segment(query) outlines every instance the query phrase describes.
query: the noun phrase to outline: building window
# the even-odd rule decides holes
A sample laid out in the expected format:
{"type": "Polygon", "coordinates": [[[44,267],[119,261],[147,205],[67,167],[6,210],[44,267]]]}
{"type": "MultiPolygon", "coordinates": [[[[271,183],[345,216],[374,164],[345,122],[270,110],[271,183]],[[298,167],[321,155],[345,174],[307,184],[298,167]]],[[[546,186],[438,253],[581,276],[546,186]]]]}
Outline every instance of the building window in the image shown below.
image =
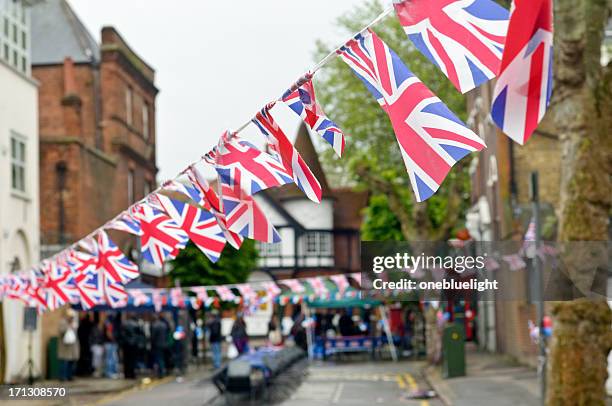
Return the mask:
{"type": "Polygon", "coordinates": [[[260,257],[264,258],[265,257],[280,257],[281,253],[281,243],[268,243],[258,242],[257,246],[260,257]]]}
{"type": "Polygon", "coordinates": [[[26,165],[26,148],[25,141],[21,138],[12,135],[11,140],[11,162],[12,184],[12,188],[17,191],[25,193],[26,189],[25,175],[26,165]]]}
{"type": "Polygon", "coordinates": [[[133,117],[133,111],[132,102],[133,96],[131,87],[127,87],[126,90],[125,96],[126,112],[126,121],[128,125],[132,125],[133,117]]]}
{"type": "Polygon", "coordinates": [[[127,190],[128,202],[130,204],[134,203],[134,198],[135,184],[134,186],[135,181],[134,170],[130,169],[128,172],[127,186],[127,190]]]}
{"type": "Polygon", "coordinates": [[[331,246],[331,234],[328,232],[310,232],[305,235],[305,254],[308,256],[330,256],[332,251],[331,246]]]}
{"type": "Polygon", "coordinates": [[[142,106],[142,132],[144,140],[149,138],[149,109],[147,104],[145,101],[142,106]]]}

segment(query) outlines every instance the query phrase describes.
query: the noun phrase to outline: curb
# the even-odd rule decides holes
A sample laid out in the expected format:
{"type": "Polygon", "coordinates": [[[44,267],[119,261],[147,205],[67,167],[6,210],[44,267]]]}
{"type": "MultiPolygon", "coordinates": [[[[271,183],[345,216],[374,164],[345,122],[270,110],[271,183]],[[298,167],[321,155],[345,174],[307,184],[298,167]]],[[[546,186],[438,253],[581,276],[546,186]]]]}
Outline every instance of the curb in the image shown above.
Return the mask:
{"type": "Polygon", "coordinates": [[[426,366],[422,368],[421,373],[425,380],[431,388],[435,391],[437,396],[445,406],[453,406],[453,402],[450,399],[447,394],[444,393],[445,391],[441,386],[439,382],[434,378],[432,373],[433,367],[431,366],[426,366]]]}

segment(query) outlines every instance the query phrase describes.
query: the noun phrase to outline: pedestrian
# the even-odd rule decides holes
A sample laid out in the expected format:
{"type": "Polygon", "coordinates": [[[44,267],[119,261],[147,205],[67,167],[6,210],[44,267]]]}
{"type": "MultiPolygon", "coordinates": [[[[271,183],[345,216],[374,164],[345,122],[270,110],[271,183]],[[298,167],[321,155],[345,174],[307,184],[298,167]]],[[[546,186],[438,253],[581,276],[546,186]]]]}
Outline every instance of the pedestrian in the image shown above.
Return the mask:
{"type": "Polygon", "coordinates": [[[89,341],[91,347],[92,357],[93,376],[97,378],[101,377],[103,373],[104,361],[104,340],[103,327],[100,322],[94,324],[90,332],[90,336],[89,341]]]}
{"type": "Polygon", "coordinates": [[[138,353],[139,330],[139,326],[133,314],[128,314],[126,319],[121,328],[120,339],[123,356],[123,363],[124,377],[127,379],[135,379],[135,373],[136,361],[138,353]]]}
{"type": "Polygon", "coordinates": [[[186,343],[186,339],[187,335],[184,327],[177,322],[177,326],[175,330],[172,335],[173,341],[174,367],[175,366],[177,378],[177,382],[182,382],[182,378],[185,373],[186,369],[186,353],[185,349],[186,343]]]}
{"type": "Polygon", "coordinates": [[[80,352],[76,368],[76,375],[81,376],[89,376],[92,372],[92,353],[89,339],[93,325],[91,313],[84,313],[80,319],[77,331],[77,335],[79,343],[79,348],[80,352]]]}
{"type": "Polygon", "coordinates": [[[116,328],[113,317],[109,315],[105,321],[104,326],[104,343],[105,365],[105,370],[104,374],[107,378],[116,379],[118,376],[118,349],[116,328]]]}
{"type": "Polygon", "coordinates": [[[282,345],[283,341],[283,336],[279,326],[276,320],[275,314],[273,315],[270,320],[268,324],[268,333],[267,335],[269,344],[273,346],[278,346],[282,345]]]}
{"type": "Polygon", "coordinates": [[[341,336],[351,336],[355,334],[355,326],[353,321],[351,317],[348,313],[346,309],[342,309],[340,317],[338,321],[338,328],[341,336]]]}
{"type": "Polygon", "coordinates": [[[291,329],[291,334],[293,338],[294,342],[296,346],[302,349],[306,352],[308,351],[307,334],[306,330],[303,325],[305,319],[303,314],[300,314],[296,319],[294,324],[291,329]]]}
{"type": "Polygon", "coordinates": [[[58,350],[57,354],[60,366],[60,381],[72,380],[76,361],[79,357],[79,344],[77,334],[78,323],[77,321],[76,312],[72,309],[67,307],[64,317],[60,320],[59,327],[59,337],[58,350]]]}
{"type": "Polygon", "coordinates": [[[234,344],[238,352],[238,354],[242,354],[248,352],[248,336],[246,328],[246,323],[241,312],[239,312],[235,321],[232,327],[230,335],[231,335],[234,344]]]}
{"type": "Polygon", "coordinates": [[[221,322],[219,312],[216,310],[212,310],[211,314],[212,318],[210,322],[207,324],[207,328],[209,335],[209,342],[211,350],[213,363],[213,367],[216,369],[220,368],[222,359],[222,340],[223,338],[221,330],[221,322]]]}
{"type": "Polygon", "coordinates": [[[160,378],[164,376],[166,372],[165,367],[165,350],[167,346],[169,330],[167,324],[163,321],[163,317],[160,313],[155,319],[151,327],[151,349],[153,361],[153,367],[157,372],[157,376],[160,378]]]}

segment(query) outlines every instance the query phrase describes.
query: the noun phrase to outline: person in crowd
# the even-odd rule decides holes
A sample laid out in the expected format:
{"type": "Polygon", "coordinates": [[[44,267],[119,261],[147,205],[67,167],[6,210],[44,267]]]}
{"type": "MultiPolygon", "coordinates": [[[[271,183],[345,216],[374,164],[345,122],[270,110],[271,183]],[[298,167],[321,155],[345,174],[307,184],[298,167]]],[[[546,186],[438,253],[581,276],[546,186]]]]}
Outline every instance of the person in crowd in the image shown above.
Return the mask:
{"type": "Polygon", "coordinates": [[[104,339],[103,328],[102,324],[99,322],[93,324],[90,332],[89,343],[91,348],[92,356],[92,361],[93,373],[94,377],[101,377],[103,372],[104,362],[104,339]]]}
{"type": "Polygon", "coordinates": [[[216,369],[220,368],[221,364],[222,356],[222,340],[223,338],[221,330],[221,321],[220,316],[218,310],[214,309],[211,313],[211,320],[207,323],[207,328],[209,335],[209,342],[212,354],[213,367],[216,369]]]}
{"type": "Polygon", "coordinates": [[[273,315],[270,320],[268,324],[268,333],[267,335],[269,343],[274,346],[280,346],[283,342],[283,336],[281,330],[277,321],[276,315],[273,315]]]}
{"type": "Polygon", "coordinates": [[[351,317],[346,310],[347,309],[342,309],[338,323],[338,328],[341,336],[351,336],[355,334],[355,328],[354,323],[351,317]]]}
{"type": "Polygon", "coordinates": [[[165,351],[167,347],[169,331],[167,323],[164,320],[162,315],[158,314],[151,326],[151,350],[153,361],[153,368],[156,369],[158,377],[164,377],[166,372],[165,367],[165,351]]]}
{"type": "Polygon", "coordinates": [[[308,351],[307,334],[305,327],[303,326],[304,322],[304,315],[300,313],[297,317],[291,330],[291,334],[296,345],[298,347],[302,349],[307,352],[308,351]]]}
{"type": "Polygon", "coordinates": [[[186,353],[187,335],[184,327],[178,322],[176,328],[172,334],[173,342],[173,346],[174,364],[176,371],[177,378],[177,382],[182,382],[184,375],[186,371],[186,353]]]}
{"type": "Polygon", "coordinates": [[[64,317],[60,320],[59,327],[59,338],[57,355],[58,357],[60,369],[60,381],[69,381],[73,379],[73,374],[75,366],[75,362],[79,357],[79,344],[77,334],[78,323],[77,320],[76,313],[73,309],[68,308],[65,313],[64,317]]]}
{"type": "Polygon", "coordinates": [[[147,338],[145,332],[145,322],[141,317],[136,320],[138,327],[136,331],[137,337],[137,344],[135,364],[138,371],[142,371],[146,366],[147,338]]]}
{"type": "Polygon", "coordinates": [[[113,317],[109,315],[104,324],[104,343],[105,365],[105,370],[104,374],[107,378],[116,379],[118,376],[118,349],[116,328],[113,317]]]}
{"type": "Polygon", "coordinates": [[[76,374],[80,376],[89,376],[92,372],[92,353],[89,341],[92,327],[93,327],[92,314],[88,313],[84,313],[80,318],[77,333],[79,344],[79,349],[80,351],[76,369],[76,374]]]}
{"type": "Polygon", "coordinates": [[[230,335],[231,335],[234,344],[238,352],[238,354],[242,354],[248,352],[248,336],[246,328],[246,323],[244,319],[243,314],[239,312],[235,321],[232,327],[230,335]]]}
{"type": "Polygon", "coordinates": [[[124,376],[127,379],[135,379],[136,375],[135,374],[136,360],[139,348],[139,326],[134,315],[132,314],[128,314],[126,320],[122,324],[120,338],[123,356],[124,376]]]}

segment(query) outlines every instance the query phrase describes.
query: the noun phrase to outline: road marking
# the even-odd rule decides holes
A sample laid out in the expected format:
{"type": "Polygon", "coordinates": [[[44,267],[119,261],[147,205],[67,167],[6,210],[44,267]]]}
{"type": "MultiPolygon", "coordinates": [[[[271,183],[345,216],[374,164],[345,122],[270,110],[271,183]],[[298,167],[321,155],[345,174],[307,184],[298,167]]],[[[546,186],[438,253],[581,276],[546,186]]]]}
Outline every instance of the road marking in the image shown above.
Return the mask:
{"type": "Polygon", "coordinates": [[[416,382],[410,373],[405,373],[404,375],[406,382],[408,382],[409,385],[411,390],[415,391],[418,390],[418,386],[416,383],[416,382]]]}
{"type": "Polygon", "coordinates": [[[343,390],[344,386],[344,383],[339,383],[336,387],[332,400],[332,403],[336,404],[339,403],[343,390]]]}
{"type": "Polygon", "coordinates": [[[406,388],[406,384],[403,378],[399,373],[396,377],[396,380],[398,385],[400,389],[404,389],[406,388]]]}

